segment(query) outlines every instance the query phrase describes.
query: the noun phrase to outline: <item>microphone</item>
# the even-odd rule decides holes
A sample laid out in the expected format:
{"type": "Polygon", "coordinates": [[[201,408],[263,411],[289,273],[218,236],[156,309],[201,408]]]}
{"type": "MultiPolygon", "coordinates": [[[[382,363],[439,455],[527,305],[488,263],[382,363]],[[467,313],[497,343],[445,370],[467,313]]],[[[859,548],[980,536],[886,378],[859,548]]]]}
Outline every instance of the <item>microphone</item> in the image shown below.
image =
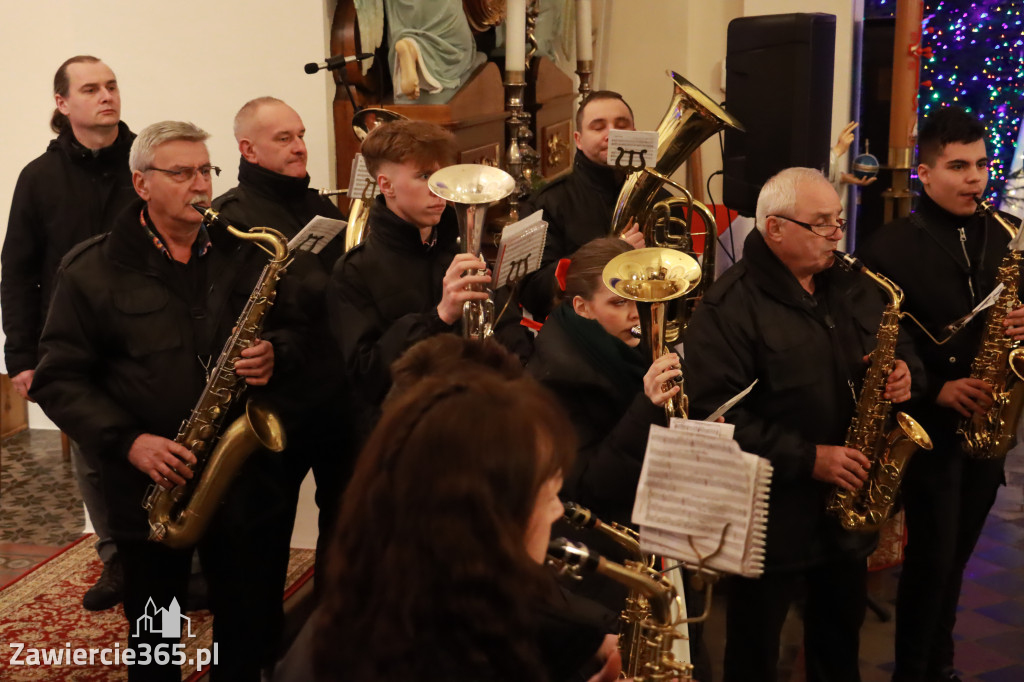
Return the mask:
{"type": "Polygon", "coordinates": [[[374,53],[360,53],[350,56],[336,55],[327,58],[324,63],[320,64],[314,62],[308,63],[303,67],[307,74],[314,74],[321,69],[334,70],[342,67],[349,63],[356,61],[362,61],[373,57],[374,53]]]}

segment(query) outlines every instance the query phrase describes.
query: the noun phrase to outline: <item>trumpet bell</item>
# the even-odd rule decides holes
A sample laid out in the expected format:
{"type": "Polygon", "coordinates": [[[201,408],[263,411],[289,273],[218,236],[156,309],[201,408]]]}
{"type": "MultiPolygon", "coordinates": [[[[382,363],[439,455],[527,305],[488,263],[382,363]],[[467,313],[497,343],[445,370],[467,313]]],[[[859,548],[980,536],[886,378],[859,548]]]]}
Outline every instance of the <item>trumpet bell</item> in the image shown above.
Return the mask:
{"type": "Polygon", "coordinates": [[[452,202],[458,215],[461,245],[464,252],[479,257],[482,247],[483,223],[487,208],[492,204],[503,199],[515,190],[515,180],[511,175],[501,169],[480,164],[459,164],[443,168],[432,174],[428,180],[428,186],[431,192],[447,201],[452,202]]]}
{"type": "Polygon", "coordinates": [[[625,252],[611,259],[602,272],[602,280],[607,288],[618,295],[629,300],[644,303],[664,302],[684,296],[695,288],[701,280],[701,269],[696,259],[685,253],[666,248],[649,247],[625,252]]]}

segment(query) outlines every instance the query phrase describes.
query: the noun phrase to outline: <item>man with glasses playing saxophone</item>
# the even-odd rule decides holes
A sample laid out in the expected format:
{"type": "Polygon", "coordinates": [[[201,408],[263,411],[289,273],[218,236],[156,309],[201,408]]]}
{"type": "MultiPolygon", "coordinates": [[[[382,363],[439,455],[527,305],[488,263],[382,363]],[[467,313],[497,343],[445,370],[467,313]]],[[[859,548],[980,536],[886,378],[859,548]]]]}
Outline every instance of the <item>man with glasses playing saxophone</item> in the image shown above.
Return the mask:
{"type": "MultiPolygon", "coordinates": [[[[773,463],[764,575],[756,579],[734,577],[729,586],[724,682],[776,681],[781,630],[789,608],[800,592],[805,591],[804,634],[807,679],[811,682],[858,682],[859,631],[866,606],[866,561],[877,536],[846,531],[825,507],[833,486],[855,491],[866,481],[869,462],[861,452],[843,446],[880,320],[883,301],[866,277],[835,267],[834,251],[845,230],[839,197],[820,171],[790,167],[768,180],[760,192],[756,212],[757,229],[746,238],[742,259],[713,284],[692,316],[685,337],[684,373],[693,418],[703,417],[756,380],[753,390],[724,416],[735,428],[735,438],[744,450],[766,458],[773,463]]],[[[885,398],[898,403],[910,398],[911,380],[907,363],[897,359],[885,385],[885,398]]]]}
{"type": "MultiPolygon", "coordinates": [[[[40,344],[42,352],[31,394],[54,422],[102,462],[101,483],[111,515],[112,532],[124,564],[126,617],[136,664],[128,667],[129,680],[181,680],[177,638],[166,638],[138,624],[155,609],[183,608],[193,548],[176,549],[148,540],[149,522],[142,503],[150,484],[169,489],[192,478],[197,455],[173,439],[207,385],[207,376],[260,274],[248,266],[260,250],[214,226],[207,230],[197,209],[209,207],[214,173],[205,142],[209,135],[191,123],[164,121],[145,128],[133,144],[129,161],[138,198],[109,225],[110,232],[80,244],[63,261],[40,344]],[[170,653],[168,662],[155,654],[170,653]]],[[[260,680],[260,667],[273,662],[280,632],[283,579],[274,568],[277,552],[287,553],[291,530],[282,506],[283,461],[273,453],[263,451],[245,461],[197,547],[209,587],[219,662],[213,679],[260,680]]],[[[234,361],[234,373],[252,387],[267,385],[278,362],[289,364],[289,358],[274,352],[288,332],[279,329],[265,333],[234,361]]]]}

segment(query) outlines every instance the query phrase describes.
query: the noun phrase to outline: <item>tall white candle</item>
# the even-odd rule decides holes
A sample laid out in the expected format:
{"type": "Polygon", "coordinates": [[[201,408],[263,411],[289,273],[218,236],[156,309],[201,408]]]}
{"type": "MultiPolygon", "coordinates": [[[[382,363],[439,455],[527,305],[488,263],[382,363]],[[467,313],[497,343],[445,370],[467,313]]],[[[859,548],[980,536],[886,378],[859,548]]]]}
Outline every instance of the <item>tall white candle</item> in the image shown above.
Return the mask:
{"type": "Polygon", "coordinates": [[[505,65],[506,71],[525,71],[525,53],[526,31],[525,25],[526,15],[525,0],[507,0],[507,8],[505,26],[505,65]]]}
{"type": "Polygon", "coordinates": [[[592,17],[591,0],[576,0],[577,18],[577,54],[576,59],[579,61],[589,61],[593,59],[592,33],[592,17]]]}

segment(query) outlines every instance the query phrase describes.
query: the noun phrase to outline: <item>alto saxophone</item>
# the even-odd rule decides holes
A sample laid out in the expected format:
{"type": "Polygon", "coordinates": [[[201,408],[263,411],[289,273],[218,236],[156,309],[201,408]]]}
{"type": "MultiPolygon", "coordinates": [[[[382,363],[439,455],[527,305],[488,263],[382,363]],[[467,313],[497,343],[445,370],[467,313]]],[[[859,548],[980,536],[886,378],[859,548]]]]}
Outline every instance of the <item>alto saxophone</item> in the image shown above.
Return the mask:
{"type": "Polygon", "coordinates": [[[189,417],[181,425],[175,441],[189,449],[196,457],[192,478],[170,490],[154,485],[147,494],[142,507],[148,511],[149,538],[173,548],[192,546],[200,539],[231,481],[248,456],[261,446],[278,453],[285,448],[285,434],[279,418],[275,413],[251,399],[246,403],[245,414],[240,416],[220,435],[220,430],[231,405],[245,390],[246,382],[234,372],[234,364],[241,352],[258,340],[266,314],[273,305],[277,284],[289,260],[287,240],[279,231],[260,227],[248,232],[239,230],[223,221],[213,209],[201,210],[206,223],[219,225],[238,238],[256,243],[272,254],[235,325],[235,330],[226,342],[206,385],[189,417]]]}
{"type": "MultiPolygon", "coordinates": [[[[987,412],[960,419],[957,433],[962,437],[964,452],[973,458],[992,459],[1004,457],[1016,440],[1016,429],[1024,401],[1024,351],[1018,343],[1004,333],[1003,323],[1007,314],[1020,305],[1019,292],[1022,256],[1020,251],[1010,248],[999,266],[996,280],[1004,287],[987,315],[985,328],[979,350],[972,364],[970,378],[986,381],[993,388],[993,403],[987,412]]],[[[1012,239],[1016,237],[1018,230],[995,211],[989,202],[977,199],[981,213],[991,217],[1007,231],[1012,239]]]]}
{"type": "Polygon", "coordinates": [[[885,434],[892,403],[884,397],[887,380],[895,362],[895,351],[899,330],[900,308],[903,298],[903,291],[886,277],[868,270],[860,260],[836,250],[838,261],[852,270],[862,272],[882,288],[889,298],[876,337],[876,346],[857,402],[855,414],[848,430],[845,446],[858,450],[869,460],[871,467],[866,481],[859,490],[849,491],[836,486],[830,496],[826,509],[837,515],[843,527],[848,530],[871,532],[878,530],[890,515],[909,459],[920,448],[932,450],[932,442],[925,430],[906,413],[898,412],[895,419],[897,426],[885,434]]]}
{"type": "Polygon", "coordinates": [[[673,613],[673,605],[682,600],[671,583],[658,574],[611,562],[591,551],[585,546],[560,538],[550,542],[548,554],[562,570],[576,576],[583,570],[599,573],[627,586],[630,590],[644,595],[648,605],[647,616],[639,623],[637,641],[640,655],[633,661],[640,661],[628,670],[623,660],[623,675],[639,682],[651,682],[669,680],[692,680],[693,665],[675,660],[673,642],[684,637],[677,627],[687,620],[678,619],[673,613]]]}

